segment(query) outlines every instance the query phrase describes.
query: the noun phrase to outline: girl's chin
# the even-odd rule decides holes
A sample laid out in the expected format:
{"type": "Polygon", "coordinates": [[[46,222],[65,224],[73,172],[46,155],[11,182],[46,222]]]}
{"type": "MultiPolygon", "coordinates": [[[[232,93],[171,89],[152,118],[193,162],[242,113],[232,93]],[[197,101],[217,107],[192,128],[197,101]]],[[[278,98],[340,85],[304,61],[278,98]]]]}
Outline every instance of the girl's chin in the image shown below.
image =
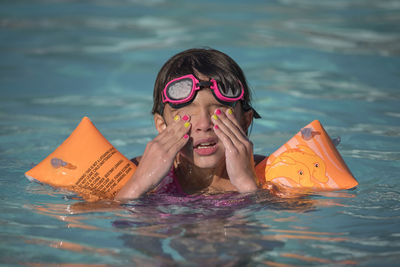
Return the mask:
{"type": "Polygon", "coordinates": [[[216,168],[221,165],[220,162],[222,161],[218,160],[206,160],[202,159],[200,160],[196,160],[193,162],[195,166],[199,167],[200,168],[216,168]]]}
{"type": "Polygon", "coordinates": [[[186,156],[187,155],[182,155],[183,157],[197,167],[202,168],[214,168],[221,167],[221,165],[222,159],[224,155],[219,155],[219,153],[215,153],[215,154],[208,156],[203,156],[193,155],[195,156],[191,158],[186,156]]]}

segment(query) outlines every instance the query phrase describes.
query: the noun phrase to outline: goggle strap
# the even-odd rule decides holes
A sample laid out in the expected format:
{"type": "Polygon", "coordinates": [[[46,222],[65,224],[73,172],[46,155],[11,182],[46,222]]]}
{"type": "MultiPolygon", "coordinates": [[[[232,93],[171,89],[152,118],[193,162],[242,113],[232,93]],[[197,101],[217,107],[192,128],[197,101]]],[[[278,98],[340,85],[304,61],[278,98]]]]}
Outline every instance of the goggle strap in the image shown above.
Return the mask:
{"type": "Polygon", "coordinates": [[[259,114],[247,101],[243,100],[241,101],[242,103],[242,107],[244,111],[247,111],[252,110],[253,112],[253,117],[256,119],[262,118],[261,117],[259,114]]]}

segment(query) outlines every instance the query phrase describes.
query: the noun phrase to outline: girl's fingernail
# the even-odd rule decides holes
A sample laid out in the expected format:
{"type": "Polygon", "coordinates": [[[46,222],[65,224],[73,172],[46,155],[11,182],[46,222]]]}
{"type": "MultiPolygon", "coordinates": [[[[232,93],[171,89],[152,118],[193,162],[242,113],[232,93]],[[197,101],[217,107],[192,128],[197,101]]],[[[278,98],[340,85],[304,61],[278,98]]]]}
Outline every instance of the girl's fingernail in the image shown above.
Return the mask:
{"type": "Polygon", "coordinates": [[[215,114],[220,115],[221,114],[221,110],[220,109],[216,109],[215,114]]]}
{"type": "Polygon", "coordinates": [[[184,125],[185,128],[188,128],[190,125],[189,121],[188,123],[187,121],[184,125]]]}
{"type": "Polygon", "coordinates": [[[184,139],[188,139],[189,137],[188,133],[187,135],[186,133],[183,137],[184,139]]]}
{"type": "Polygon", "coordinates": [[[188,115],[184,115],[182,118],[183,121],[188,121],[189,120],[189,116],[188,115]]]}
{"type": "Polygon", "coordinates": [[[218,125],[214,125],[214,127],[217,131],[219,129],[218,125]]]}
{"type": "Polygon", "coordinates": [[[227,114],[233,114],[233,112],[231,108],[229,108],[227,112],[229,113],[227,114]]]}
{"type": "Polygon", "coordinates": [[[174,117],[174,121],[177,121],[181,118],[179,117],[181,116],[177,115],[174,117]]]}
{"type": "Polygon", "coordinates": [[[215,114],[213,114],[212,117],[214,120],[218,120],[218,116],[215,114]]]}

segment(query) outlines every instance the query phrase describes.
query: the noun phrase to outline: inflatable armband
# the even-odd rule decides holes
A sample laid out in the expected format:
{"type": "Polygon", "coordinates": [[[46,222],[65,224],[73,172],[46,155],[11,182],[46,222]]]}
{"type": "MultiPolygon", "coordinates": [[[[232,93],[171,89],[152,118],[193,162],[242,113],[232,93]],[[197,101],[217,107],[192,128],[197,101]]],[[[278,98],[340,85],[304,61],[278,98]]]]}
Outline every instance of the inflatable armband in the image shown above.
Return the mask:
{"type": "Polygon", "coordinates": [[[93,201],[100,199],[113,199],[116,194],[130,178],[136,169],[136,165],[134,164],[113,147],[97,129],[87,117],[84,117],[78,126],[64,142],[52,153],[32,169],[24,174],[30,180],[36,180],[53,186],[60,187],[76,192],[84,197],[86,200],[93,201]]]}
{"type": "MultiPolygon", "coordinates": [[[[308,188],[314,190],[332,190],[349,189],[358,185],[358,183],[351,173],[332,141],[322,126],[319,121],[315,120],[300,131],[285,144],[256,166],[256,173],[260,184],[266,189],[270,184],[294,188],[308,188]]],[[[335,143],[340,142],[340,138],[334,140],[335,143]]]]}

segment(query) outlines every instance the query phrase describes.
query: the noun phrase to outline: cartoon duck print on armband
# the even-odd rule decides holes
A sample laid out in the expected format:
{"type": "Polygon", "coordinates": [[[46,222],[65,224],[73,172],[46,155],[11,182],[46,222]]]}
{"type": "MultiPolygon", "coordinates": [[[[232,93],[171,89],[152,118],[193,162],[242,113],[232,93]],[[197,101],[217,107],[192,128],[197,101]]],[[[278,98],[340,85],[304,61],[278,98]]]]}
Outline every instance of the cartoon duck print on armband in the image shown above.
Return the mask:
{"type": "MultiPolygon", "coordinates": [[[[287,144],[285,144],[286,150],[274,159],[266,166],[265,175],[265,180],[268,182],[278,178],[283,179],[292,186],[299,186],[309,188],[314,187],[316,182],[323,183],[327,183],[329,179],[326,174],[326,166],[324,160],[315,153],[311,148],[304,144],[298,143],[295,148],[291,147],[287,144]]],[[[322,135],[320,132],[307,127],[300,130],[300,134],[298,137],[303,143],[311,140],[316,136],[322,135]]]]}
{"type": "Polygon", "coordinates": [[[313,178],[320,182],[324,183],[328,182],[328,178],[326,175],[326,167],[324,161],[308,147],[300,144],[297,148],[289,149],[276,158],[266,169],[266,180],[271,181],[276,178],[281,177],[287,178],[304,187],[313,187],[314,184],[312,178],[313,178]]]}

